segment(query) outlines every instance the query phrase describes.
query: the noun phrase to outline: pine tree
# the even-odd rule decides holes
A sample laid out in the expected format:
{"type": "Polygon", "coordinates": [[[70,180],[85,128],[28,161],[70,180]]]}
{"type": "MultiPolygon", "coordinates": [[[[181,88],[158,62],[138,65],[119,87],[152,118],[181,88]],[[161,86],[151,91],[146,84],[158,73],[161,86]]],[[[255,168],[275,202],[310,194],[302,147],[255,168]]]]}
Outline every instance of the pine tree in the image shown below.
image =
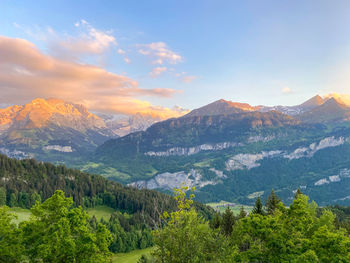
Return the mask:
{"type": "Polygon", "coordinates": [[[294,199],[297,199],[298,196],[303,194],[300,189],[301,188],[298,188],[295,194],[294,199]]]}
{"type": "Polygon", "coordinates": [[[239,218],[240,219],[245,218],[247,216],[247,212],[245,211],[243,206],[241,206],[240,212],[238,216],[239,218]]]}
{"type": "Polygon", "coordinates": [[[219,214],[220,213],[216,213],[214,217],[209,223],[211,228],[214,229],[218,229],[221,225],[221,218],[219,214]]]}
{"type": "Polygon", "coordinates": [[[0,206],[2,206],[6,205],[6,189],[4,187],[0,187],[0,206]]]}
{"type": "Polygon", "coordinates": [[[11,193],[10,198],[9,205],[10,207],[14,207],[18,205],[17,200],[17,195],[15,193],[11,193]]]}
{"type": "Polygon", "coordinates": [[[275,193],[273,189],[267,200],[265,206],[267,210],[267,213],[271,215],[274,213],[277,208],[279,203],[280,203],[280,199],[278,197],[275,193]]]}
{"type": "Polygon", "coordinates": [[[222,216],[222,218],[221,227],[224,234],[224,235],[229,236],[230,236],[233,230],[233,226],[235,222],[235,218],[232,211],[228,206],[222,216]]]}
{"type": "Polygon", "coordinates": [[[264,215],[265,213],[263,209],[263,205],[261,201],[261,199],[259,196],[256,201],[255,206],[252,211],[253,214],[257,214],[264,215]]]}

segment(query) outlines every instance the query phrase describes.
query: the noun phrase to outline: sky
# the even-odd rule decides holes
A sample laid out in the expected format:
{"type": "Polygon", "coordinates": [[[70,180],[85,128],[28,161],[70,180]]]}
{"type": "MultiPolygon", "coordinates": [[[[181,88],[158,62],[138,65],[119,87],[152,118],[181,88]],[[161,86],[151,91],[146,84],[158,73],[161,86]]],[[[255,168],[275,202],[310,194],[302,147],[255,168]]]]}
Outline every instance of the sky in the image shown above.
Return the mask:
{"type": "Polygon", "coordinates": [[[296,105],[317,94],[339,93],[350,94],[350,1],[303,0],[279,1],[188,0],[138,1],[92,1],[86,0],[64,1],[24,1],[0,0],[0,104],[23,104],[37,97],[54,97],[84,104],[91,110],[119,114],[150,113],[166,118],[183,114],[186,110],[200,107],[221,98],[234,101],[245,102],[255,105],[296,105]]]}

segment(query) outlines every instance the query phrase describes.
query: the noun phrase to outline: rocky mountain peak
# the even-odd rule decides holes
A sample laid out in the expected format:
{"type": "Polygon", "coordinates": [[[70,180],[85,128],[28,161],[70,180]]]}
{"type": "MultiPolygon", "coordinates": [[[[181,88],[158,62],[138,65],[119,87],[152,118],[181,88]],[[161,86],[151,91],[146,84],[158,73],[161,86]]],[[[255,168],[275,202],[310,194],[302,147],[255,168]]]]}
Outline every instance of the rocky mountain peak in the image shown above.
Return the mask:
{"type": "Polygon", "coordinates": [[[88,129],[98,128],[97,129],[105,128],[105,124],[103,120],[97,116],[89,112],[84,106],[71,103],[59,99],[51,98],[49,99],[37,98],[26,104],[21,106],[14,105],[5,109],[0,109],[0,126],[8,128],[40,128],[48,126],[52,124],[54,125],[68,127],[81,131],[88,129]]]}

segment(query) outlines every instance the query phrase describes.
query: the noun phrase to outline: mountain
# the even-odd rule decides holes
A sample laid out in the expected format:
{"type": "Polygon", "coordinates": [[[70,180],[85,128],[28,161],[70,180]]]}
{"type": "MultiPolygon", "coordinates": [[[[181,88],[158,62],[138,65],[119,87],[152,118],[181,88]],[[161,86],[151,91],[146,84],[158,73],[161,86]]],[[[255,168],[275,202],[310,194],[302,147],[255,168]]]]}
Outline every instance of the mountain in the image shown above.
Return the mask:
{"type": "Polygon", "coordinates": [[[305,111],[305,110],[309,110],[319,106],[323,104],[323,103],[327,100],[318,95],[315,96],[301,104],[298,106],[301,108],[305,111]]]}
{"type": "Polygon", "coordinates": [[[121,137],[133,132],[142,131],[146,130],[150,126],[155,123],[164,120],[159,117],[153,116],[150,114],[145,114],[137,113],[130,116],[119,116],[103,114],[98,114],[105,122],[107,127],[115,134],[121,137]]]}
{"type": "Polygon", "coordinates": [[[297,106],[253,106],[243,103],[220,100],[194,110],[184,116],[154,123],[155,119],[149,116],[139,114],[125,119],[105,115],[101,118],[89,112],[82,106],[53,99],[48,100],[38,99],[26,105],[9,107],[0,111],[0,151],[10,156],[22,158],[35,156],[39,161],[50,161],[76,167],[84,171],[102,174],[107,178],[141,188],[156,189],[167,192],[183,183],[190,187],[195,186],[197,190],[196,198],[204,202],[224,200],[237,203],[252,204],[257,195],[263,198],[273,189],[277,192],[284,202],[288,202],[293,198],[295,189],[299,188],[322,205],[332,203],[350,204],[350,131],[349,106],[337,97],[322,97],[318,95],[297,106]],[[117,132],[124,137],[113,138],[117,132]]]}
{"type": "Polygon", "coordinates": [[[52,160],[57,161],[57,154],[66,155],[77,154],[86,151],[92,151],[99,145],[108,139],[116,137],[108,128],[103,119],[89,112],[84,106],[63,101],[56,99],[47,99],[37,98],[27,104],[19,106],[15,105],[4,109],[0,109],[0,140],[1,146],[0,151],[8,155],[16,157],[31,157],[38,156],[40,159],[49,160],[52,152],[55,156],[52,160]]]}
{"type": "Polygon", "coordinates": [[[328,122],[340,122],[349,121],[350,119],[350,107],[347,106],[340,101],[334,98],[330,98],[323,103],[318,106],[312,108],[311,110],[304,113],[299,116],[299,120],[300,119],[304,122],[311,122],[315,123],[328,122]]]}
{"type": "Polygon", "coordinates": [[[287,204],[293,198],[295,190],[299,188],[320,204],[339,203],[350,204],[349,194],[350,186],[350,124],[348,116],[349,108],[336,99],[316,96],[299,105],[267,107],[236,103],[220,100],[194,110],[183,117],[171,119],[154,124],[144,131],[136,132],[123,137],[110,140],[98,147],[88,166],[82,166],[82,168],[103,174],[111,179],[127,183],[135,187],[161,190],[167,192],[183,183],[190,187],[195,186],[197,190],[196,199],[205,202],[224,200],[237,203],[252,204],[257,196],[264,198],[273,188],[287,204]]]}
{"type": "Polygon", "coordinates": [[[248,111],[256,111],[256,109],[250,105],[246,103],[240,103],[228,101],[221,99],[217,101],[216,101],[205,106],[194,110],[193,110],[184,116],[186,117],[203,116],[226,115],[248,111]]]}

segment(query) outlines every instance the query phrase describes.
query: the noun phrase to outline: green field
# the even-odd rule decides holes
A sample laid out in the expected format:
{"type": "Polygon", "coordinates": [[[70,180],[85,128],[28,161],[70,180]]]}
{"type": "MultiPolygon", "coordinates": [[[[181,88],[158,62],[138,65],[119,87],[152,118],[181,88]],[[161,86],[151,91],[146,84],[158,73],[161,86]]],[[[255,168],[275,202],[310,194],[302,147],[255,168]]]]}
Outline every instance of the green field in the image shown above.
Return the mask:
{"type": "Polygon", "coordinates": [[[17,207],[14,207],[10,208],[10,211],[16,215],[17,217],[18,218],[14,220],[17,224],[23,221],[24,221],[28,220],[31,214],[30,210],[28,209],[21,208],[17,207]]]}
{"type": "Polygon", "coordinates": [[[107,221],[109,220],[111,215],[115,210],[112,208],[105,206],[97,206],[93,208],[90,208],[86,209],[86,211],[91,218],[94,214],[98,222],[99,220],[100,222],[101,218],[102,218],[107,221]]]}
{"type": "Polygon", "coordinates": [[[114,255],[112,261],[114,263],[135,263],[139,260],[142,255],[150,255],[151,252],[153,248],[146,248],[148,249],[138,250],[132,251],[128,253],[119,253],[114,255]]]}
{"type": "MultiPolygon", "coordinates": [[[[221,202],[211,203],[210,203],[205,204],[211,207],[217,211],[221,213],[225,211],[224,210],[228,207],[225,205],[231,204],[233,204],[232,203],[224,201],[219,201],[221,202]]],[[[240,208],[241,210],[242,205],[238,204],[235,204],[235,206],[230,206],[230,209],[233,211],[234,215],[238,215],[240,212],[240,208]]],[[[253,207],[254,206],[249,206],[243,205],[244,208],[246,212],[250,213],[252,211],[253,207]]]]}

